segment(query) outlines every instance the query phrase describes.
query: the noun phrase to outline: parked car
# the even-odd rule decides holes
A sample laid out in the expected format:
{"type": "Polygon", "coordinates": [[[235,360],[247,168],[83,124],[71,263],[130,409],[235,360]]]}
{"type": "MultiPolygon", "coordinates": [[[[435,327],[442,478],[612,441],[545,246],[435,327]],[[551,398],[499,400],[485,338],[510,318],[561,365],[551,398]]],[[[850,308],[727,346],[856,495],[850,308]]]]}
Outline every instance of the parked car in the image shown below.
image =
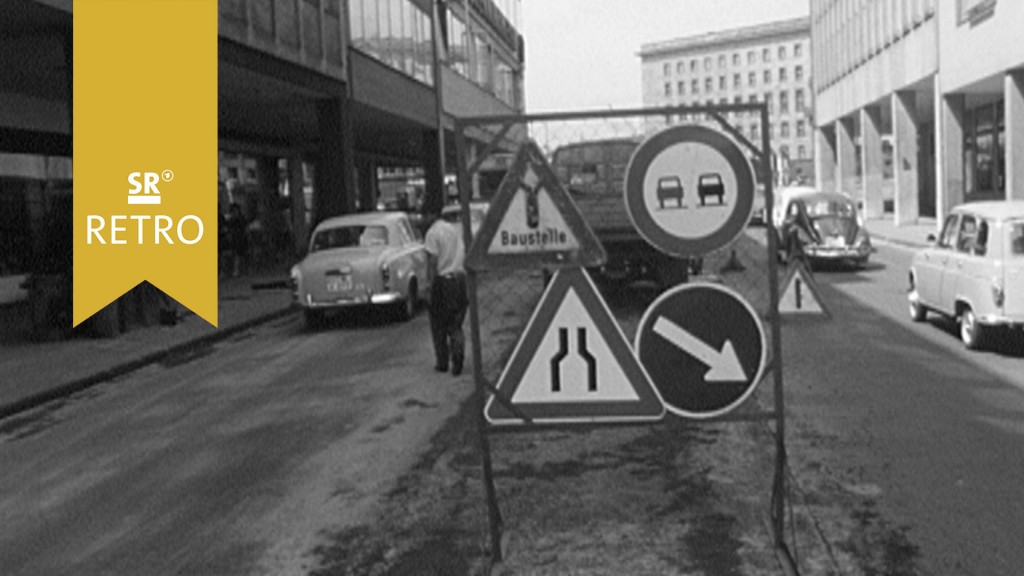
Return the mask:
{"type": "MultiPolygon", "coordinates": [[[[489,208],[489,202],[471,202],[469,207],[471,232],[474,237],[483,223],[489,208]]],[[[461,221],[462,209],[460,204],[451,204],[445,206],[442,210],[441,216],[446,220],[461,226],[461,221]]]]}
{"type": "Polygon", "coordinates": [[[865,266],[873,250],[870,235],[863,225],[855,204],[848,196],[838,193],[813,191],[789,196],[781,224],[778,229],[780,256],[785,262],[795,258],[806,258],[810,265],[823,262],[843,263],[857,267],[865,266]]]}
{"type": "Polygon", "coordinates": [[[320,325],[327,311],[359,306],[390,308],[400,319],[407,320],[414,316],[419,304],[429,293],[429,283],[426,251],[407,214],[402,212],[367,212],[336,217],[321,222],[312,233],[306,257],[292,268],[291,274],[296,302],[303,308],[307,325],[314,327],[320,325]]]}
{"type": "Polygon", "coordinates": [[[990,201],[965,204],[955,207],[946,218],[938,238],[928,235],[933,245],[919,251],[913,258],[909,273],[909,314],[914,321],[924,321],[929,311],[959,320],[960,338],[968,349],[983,348],[996,328],[1024,329],[1024,201],[990,201]]]}
{"type": "Polygon", "coordinates": [[[705,205],[707,197],[712,196],[717,197],[717,204],[723,204],[725,191],[724,185],[720,175],[717,173],[706,173],[700,175],[698,179],[698,187],[697,191],[701,206],[705,205]]]}

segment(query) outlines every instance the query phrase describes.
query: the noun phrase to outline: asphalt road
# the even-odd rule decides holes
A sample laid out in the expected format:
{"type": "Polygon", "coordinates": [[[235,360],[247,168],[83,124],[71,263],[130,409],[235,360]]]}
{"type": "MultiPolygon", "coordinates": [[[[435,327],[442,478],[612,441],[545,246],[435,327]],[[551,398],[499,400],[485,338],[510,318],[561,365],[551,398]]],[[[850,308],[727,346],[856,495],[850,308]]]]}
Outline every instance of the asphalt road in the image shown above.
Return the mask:
{"type": "Polygon", "coordinates": [[[789,322],[784,332],[788,411],[791,415],[790,458],[798,484],[806,494],[795,499],[817,512],[837,554],[851,553],[865,573],[951,575],[1018,575],[1024,563],[1024,428],[1024,338],[1007,339],[997,351],[971,352],[962,348],[953,322],[933,317],[921,325],[910,322],[906,309],[906,271],[912,252],[896,246],[882,246],[867,271],[822,271],[815,275],[835,316],[832,322],[809,319],[789,322]],[[827,506],[844,508],[842,516],[827,506]]]}
{"type": "Polygon", "coordinates": [[[306,574],[317,560],[309,555],[332,533],[373,521],[372,506],[420,456],[439,427],[454,414],[472,387],[470,378],[433,373],[426,314],[400,325],[361,320],[310,334],[294,316],[186,356],[136,372],[45,408],[0,422],[0,568],[4,576],[54,574],[141,574],[152,575],[306,574]]]}

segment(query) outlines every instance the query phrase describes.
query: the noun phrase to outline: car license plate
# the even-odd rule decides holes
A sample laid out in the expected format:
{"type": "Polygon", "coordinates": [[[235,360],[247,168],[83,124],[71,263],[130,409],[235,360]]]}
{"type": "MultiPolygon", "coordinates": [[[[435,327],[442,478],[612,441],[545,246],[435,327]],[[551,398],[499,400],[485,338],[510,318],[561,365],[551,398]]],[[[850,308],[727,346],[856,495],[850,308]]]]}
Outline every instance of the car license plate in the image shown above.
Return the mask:
{"type": "Polygon", "coordinates": [[[327,291],[332,293],[341,292],[345,292],[351,290],[352,285],[351,276],[349,275],[332,275],[326,277],[326,287],[327,291]]]}
{"type": "Polygon", "coordinates": [[[824,245],[829,248],[841,248],[845,247],[845,240],[841,237],[834,236],[825,238],[824,245]]]}

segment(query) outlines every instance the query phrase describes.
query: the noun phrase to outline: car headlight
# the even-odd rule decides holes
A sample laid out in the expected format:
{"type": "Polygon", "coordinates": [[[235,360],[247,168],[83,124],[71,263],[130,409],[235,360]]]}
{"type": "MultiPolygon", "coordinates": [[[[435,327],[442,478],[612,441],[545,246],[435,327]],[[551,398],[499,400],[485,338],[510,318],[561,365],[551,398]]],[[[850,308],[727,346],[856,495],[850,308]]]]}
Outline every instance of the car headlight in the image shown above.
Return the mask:
{"type": "Polygon", "coordinates": [[[293,291],[297,292],[301,278],[301,274],[299,269],[297,265],[291,268],[290,273],[291,284],[293,291]]]}

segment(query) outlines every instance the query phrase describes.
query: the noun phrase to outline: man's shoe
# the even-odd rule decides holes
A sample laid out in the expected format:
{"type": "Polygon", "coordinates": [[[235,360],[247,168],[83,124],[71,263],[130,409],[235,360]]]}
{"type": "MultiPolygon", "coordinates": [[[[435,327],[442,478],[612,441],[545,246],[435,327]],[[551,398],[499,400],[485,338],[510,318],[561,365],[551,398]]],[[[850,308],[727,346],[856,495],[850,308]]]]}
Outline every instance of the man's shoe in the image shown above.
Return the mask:
{"type": "Polygon", "coordinates": [[[458,376],[462,373],[463,367],[463,361],[460,359],[453,360],[452,373],[454,376],[458,376]]]}
{"type": "Polygon", "coordinates": [[[434,369],[435,371],[443,373],[448,371],[448,367],[447,365],[443,365],[437,364],[439,365],[435,365],[434,369]]]}

